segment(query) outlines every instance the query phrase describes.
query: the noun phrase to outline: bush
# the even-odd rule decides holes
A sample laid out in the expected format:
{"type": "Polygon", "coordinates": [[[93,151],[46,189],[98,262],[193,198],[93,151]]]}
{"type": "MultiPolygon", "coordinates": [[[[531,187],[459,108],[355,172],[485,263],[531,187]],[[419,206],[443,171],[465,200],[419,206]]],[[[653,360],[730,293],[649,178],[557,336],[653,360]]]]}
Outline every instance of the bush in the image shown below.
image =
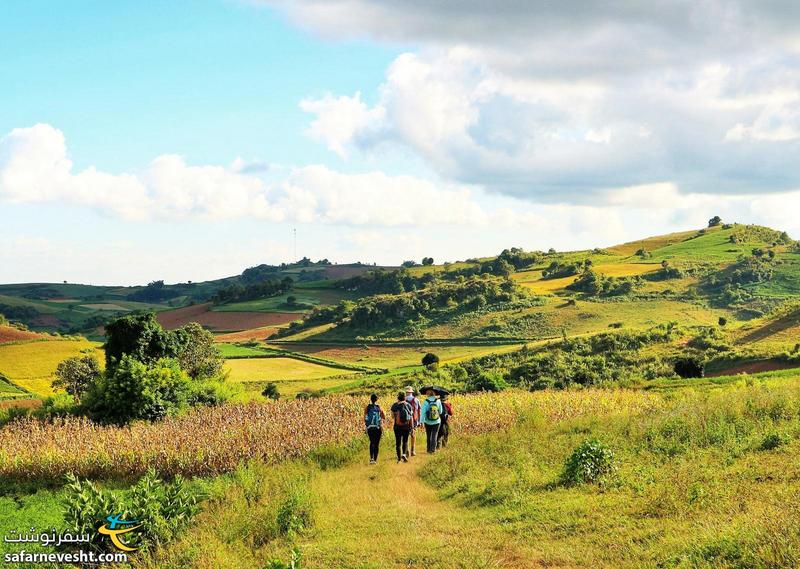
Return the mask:
{"type": "Polygon", "coordinates": [[[690,358],[685,358],[676,361],[674,365],[674,372],[682,378],[700,378],[704,376],[704,364],[698,360],[690,358]]]}
{"type": "Polygon", "coordinates": [[[77,407],[74,397],[67,393],[57,393],[44,399],[41,410],[37,414],[42,413],[47,416],[66,416],[75,413],[77,407]]]}
{"type": "Polygon", "coordinates": [[[423,357],[421,361],[422,365],[430,369],[434,369],[438,366],[440,359],[436,354],[430,353],[426,353],[423,357]]]}
{"type": "Polygon", "coordinates": [[[784,445],[790,442],[790,437],[784,433],[772,432],[766,435],[763,440],[760,446],[760,450],[772,450],[779,447],[784,445]]]}
{"type": "Polygon", "coordinates": [[[287,563],[279,559],[273,559],[266,565],[264,569],[301,569],[301,552],[296,548],[292,550],[291,557],[287,563]]]}
{"type": "Polygon", "coordinates": [[[135,419],[156,420],[176,414],[187,407],[192,390],[190,378],[180,367],[177,361],[172,359],[162,359],[149,366],[129,356],[125,356],[112,372],[108,372],[94,383],[85,397],[85,406],[94,417],[102,420],[119,423],[124,423],[135,419]]]}
{"type": "Polygon", "coordinates": [[[89,480],[81,480],[71,474],[67,475],[64,504],[64,518],[71,530],[92,535],[91,547],[97,551],[108,550],[111,545],[95,530],[106,522],[108,516],[121,515],[121,519],[135,521],[142,524],[140,528],[126,535],[124,541],[128,546],[145,549],[169,541],[199,510],[200,495],[192,490],[186,480],[179,475],[170,484],[158,479],[154,471],[150,471],[128,490],[100,489],[89,480]]]}
{"type": "Polygon", "coordinates": [[[507,388],[508,386],[503,376],[498,373],[482,372],[467,383],[467,391],[479,391],[498,392],[507,388]]]}
{"type": "Polygon", "coordinates": [[[304,484],[298,484],[290,489],[286,497],[278,509],[276,517],[276,529],[279,534],[290,538],[299,533],[301,533],[312,525],[312,508],[310,494],[307,488],[304,484]]]}
{"type": "Polygon", "coordinates": [[[273,382],[268,382],[265,386],[262,392],[262,396],[268,399],[277,400],[280,398],[280,395],[277,384],[273,382]]]}
{"type": "Polygon", "coordinates": [[[604,483],[615,474],[616,470],[615,458],[611,450],[598,439],[588,439],[576,447],[565,463],[562,478],[563,484],[570,485],[589,483],[604,483]]]}
{"type": "Polygon", "coordinates": [[[212,379],[202,381],[192,382],[187,400],[188,405],[193,406],[216,406],[221,405],[231,399],[241,390],[240,386],[231,384],[220,380],[212,379]]]}

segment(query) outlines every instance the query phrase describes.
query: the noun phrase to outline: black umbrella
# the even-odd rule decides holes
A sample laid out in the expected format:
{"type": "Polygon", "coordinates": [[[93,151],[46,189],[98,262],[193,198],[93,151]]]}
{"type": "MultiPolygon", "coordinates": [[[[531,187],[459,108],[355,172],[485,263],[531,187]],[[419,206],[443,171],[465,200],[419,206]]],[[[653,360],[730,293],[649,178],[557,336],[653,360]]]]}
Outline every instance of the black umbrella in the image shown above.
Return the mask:
{"type": "Polygon", "coordinates": [[[449,391],[439,386],[431,385],[427,385],[429,386],[424,386],[420,388],[420,393],[425,394],[428,390],[432,390],[438,395],[449,395],[449,391]]]}

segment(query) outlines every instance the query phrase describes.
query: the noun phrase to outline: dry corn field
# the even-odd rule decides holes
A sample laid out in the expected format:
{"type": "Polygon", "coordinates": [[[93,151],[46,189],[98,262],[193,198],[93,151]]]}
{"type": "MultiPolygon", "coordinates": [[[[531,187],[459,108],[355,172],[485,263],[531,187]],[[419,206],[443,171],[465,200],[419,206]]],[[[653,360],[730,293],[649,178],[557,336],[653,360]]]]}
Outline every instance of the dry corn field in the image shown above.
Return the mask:
{"type": "MultiPolygon", "coordinates": [[[[139,476],[152,466],[162,475],[210,475],[233,470],[241,461],[252,459],[274,462],[303,456],[320,445],[347,441],[364,434],[362,414],[365,400],[342,396],[299,401],[255,402],[200,409],[156,423],[138,423],[124,427],[99,425],[83,418],[64,418],[46,422],[36,419],[19,419],[0,429],[0,479],[29,480],[55,480],[69,472],[88,478],[126,478],[139,476]]],[[[576,392],[511,392],[454,396],[455,430],[458,435],[478,434],[511,426],[522,413],[537,410],[546,420],[555,421],[587,415],[605,415],[617,412],[642,412],[655,408],[662,401],[658,395],[621,390],[609,391],[588,390],[576,392]]]]}

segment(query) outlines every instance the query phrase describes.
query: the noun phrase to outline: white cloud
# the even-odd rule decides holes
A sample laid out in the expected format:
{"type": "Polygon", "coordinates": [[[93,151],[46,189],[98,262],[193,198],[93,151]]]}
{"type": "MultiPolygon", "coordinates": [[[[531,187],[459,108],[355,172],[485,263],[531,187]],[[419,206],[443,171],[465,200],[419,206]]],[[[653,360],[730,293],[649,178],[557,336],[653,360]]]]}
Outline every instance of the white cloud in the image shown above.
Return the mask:
{"type": "Polygon", "coordinates": [[[402,54],[388,68],[375,105],[365,106],[359,93],[304,101],[303,108],[313,115],[311,132],[341,156],[354,148],[367,152],[389,141],[411,150],[443,178],[533,200],[578,203],[601,203],[605,192],[621,187],[644,187],[670,179],[683,194],[784,192],[800,186],[800,171],[794,166],[800,151],[800,46],[795,32],[800,22],[800,3],[784,1],[716,0],[636,3],[624,2],[597,3],[500,0],[493,2],[362,0],[275,2],[300,24],[328,36],[341,38],[364,37],[419,46],[416,52],[402,54]]]}
{"type": "Polygon", "coordinates": [[[361,94],[357,91],[353,97],[344,96],[336,97],[328,94],[320,99],[305,99],[300,102],[300,109],[313,114],[317,117],[309,126],[308,133],[311,137],[320,140],[342,157],[346,156],[346,147],[356,136],[364,138],[372,131],[378,131],[384,118],[384,111],[382,107],[369,108],[361,99],[361,94]]]}
{"type": "Polygon", "coordinates": [[[467,225],[486,224],[491,216],[473,200],[473,189],[462,185],[442,184],[410,176],[390,176],[378,171],[345,175],[321,165],[311,165],[293,169],[277,180],[270,181],[249,171],[243,161],[237,160],[229,167],[211,165],[193,166],[177,155],[161,155],[137,174],[110,174],[92,167],[73,173],[63,133],[49,125],[40,124],[30,128],[18,128],[0,140],[0,199],[18,203],[56,202],[85,206],[128,220],[166,219],[170,220],[195,218],[213,220],[248,218],[277,222],[287,221],[346,225],[409,226],[446,224],[467,225]]]}

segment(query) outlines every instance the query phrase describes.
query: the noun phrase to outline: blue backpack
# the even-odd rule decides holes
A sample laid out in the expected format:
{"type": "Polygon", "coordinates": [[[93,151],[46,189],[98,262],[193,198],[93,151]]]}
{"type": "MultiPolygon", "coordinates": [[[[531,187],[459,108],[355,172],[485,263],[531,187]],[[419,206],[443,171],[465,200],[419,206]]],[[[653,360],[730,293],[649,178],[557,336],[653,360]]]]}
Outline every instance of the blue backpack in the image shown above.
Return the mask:
{"type": "Polygon", "coordinates": [[[365,418],[365,424],[367,429],[374,428],[381,428],[381,421],[382,423],[380,408],[377,404],[369,404],[367,410],[365,418]]]}

